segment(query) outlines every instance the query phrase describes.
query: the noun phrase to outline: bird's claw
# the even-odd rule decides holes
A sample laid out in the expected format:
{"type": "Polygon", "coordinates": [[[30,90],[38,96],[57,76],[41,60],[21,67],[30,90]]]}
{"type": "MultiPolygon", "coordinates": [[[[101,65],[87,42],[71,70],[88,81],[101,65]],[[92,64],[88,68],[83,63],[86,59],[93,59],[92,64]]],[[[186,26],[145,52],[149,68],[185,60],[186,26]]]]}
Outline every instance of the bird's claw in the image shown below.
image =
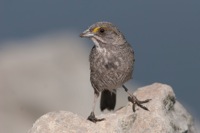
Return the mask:
{"type": "Polygon", "coordinates": [[[149,109],[141,104],[146,103],[150,101],[152,99],[147,99],[143,101],[138,100],[136,96],[133,95],[128,97],[128,101],[132,102],[133,105],[132,106],[133,112],[137,111],[135,109],[136,105],[137,105],[143,109],[149,111],[149,109]]]}
{"type": "Polygon", "coordinates": [[[87,120],[89,120],[95,123],[98,122],[105,120],[105,118],[100,119],[96,118],[94,112],[90,112],[92,113],[88,116],[87,120]]]}

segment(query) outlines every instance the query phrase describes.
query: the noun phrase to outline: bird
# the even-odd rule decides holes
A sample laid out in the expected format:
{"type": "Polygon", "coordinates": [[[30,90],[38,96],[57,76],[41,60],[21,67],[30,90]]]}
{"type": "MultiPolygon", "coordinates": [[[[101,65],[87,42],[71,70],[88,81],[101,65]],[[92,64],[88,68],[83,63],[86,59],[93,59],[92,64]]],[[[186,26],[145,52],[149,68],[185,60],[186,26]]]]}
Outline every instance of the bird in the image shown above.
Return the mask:
{"type": "Polygon", "coordinates": [[[90,81],[92,86],[94,90],[94,100],[91,112],[87,119],[95,123],[99,121],[105,120],[105,118],[97,119],[94,112],[97,100],[101,93],[100,106],[101,111],[106,109],[110,110],[114,110],[116,103],[116,93],[118,88],[123,87],[125,91],[129,94],[128,100],[133,103],[133,112],[135,112],[135,106],[137,105],[145,110],[149,109],[141,104],[149,102],[152,99],[148,99],[143,101],[138,100],[133,94],[129,92],[128,88],[123,84],[132,78],[135,60],[134,51],[132,47],[126,40],[124,36],[117,27],[113,24],[109,22],[96,22],[83,32],[80,35],[81,38],[88,38],[92,40],[94,44],[92,48],[89,56],[90,68],[90,81]]]}

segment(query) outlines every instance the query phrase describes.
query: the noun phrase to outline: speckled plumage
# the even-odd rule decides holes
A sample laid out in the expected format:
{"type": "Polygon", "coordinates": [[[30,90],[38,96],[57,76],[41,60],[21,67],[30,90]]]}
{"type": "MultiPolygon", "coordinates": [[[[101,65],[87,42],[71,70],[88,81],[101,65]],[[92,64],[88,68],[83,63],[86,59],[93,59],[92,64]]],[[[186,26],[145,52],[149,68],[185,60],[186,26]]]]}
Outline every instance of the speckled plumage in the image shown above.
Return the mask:
{"type": "Polygon", "coordinates": [[[140,104],[150,101],[149,100],[141,101],[137,100],[137,98],[127,91],[129,90],[124,86],[125,82],[132,78],[133,69],[134,61],[135,61],[134,56],[134,52],[130,44],[126,40],[122,33],[112,23],[106,22],[97,22],[91,26],[80,35],[82,37],[86,37],[91,39],[95,44],[92,49],[90,55],[89,62],[90,60],[90,78],[92,86],[94,89],[94,102],[93,106],[92,111],[88,119],[94,122],[104,120],[95,118],[94,111],[97,99],[101,93],[100,109],[103,110],[105,109],[112,110],[114,109],[116,102],[116,89],[122,86],[125,90],[130,95],[129,99],[133,104],[133,111],[135,111],[135,104],[146,110],[149,110],[140,104]]]}
{"type": "Polygon", "coordinates": [[[97,46],[94,46],[91,51],[90,56],[90,71],[91,69],[90,77],[91,83],[94,89],[99,92],[103,91],[104,89],[112,91],[114,89],[121,87],[124,83],[130,79],[131,79],[133,70],[134,58],[134,54],[132,49],[130,45],[126,42],[125,43],[120,45],[104,44],[100,42],[99,44],[102,50],[98,50],[97,46]]]}

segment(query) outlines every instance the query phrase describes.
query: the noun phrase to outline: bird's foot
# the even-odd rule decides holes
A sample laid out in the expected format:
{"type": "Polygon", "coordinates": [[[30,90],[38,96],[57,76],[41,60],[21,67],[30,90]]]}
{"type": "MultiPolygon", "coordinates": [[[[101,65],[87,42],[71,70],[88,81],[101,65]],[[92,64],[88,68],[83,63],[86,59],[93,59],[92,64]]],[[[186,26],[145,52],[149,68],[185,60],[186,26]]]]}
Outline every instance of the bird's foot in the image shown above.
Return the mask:
{"type": "Polygon", "coordinates": [[[101,121],[105,120],[105,118],[99,119],[96,118],[94,112],[91,112],[91,113],[88,117],[87,119],[95,123],[101,121]]]}
{"type": "Polygon", "coordinates": [[[149,111],[147,107],[146,107],[141,104],[149,102],[151,99],[147,99],[143,101],[138,100],[136,96],[133,95],[128,97],[128,101],[132,102],[133,105],[132,106],[133,112],[137,111],[135,109],[136,104],[137,105],[143,109],[149,111]]]}

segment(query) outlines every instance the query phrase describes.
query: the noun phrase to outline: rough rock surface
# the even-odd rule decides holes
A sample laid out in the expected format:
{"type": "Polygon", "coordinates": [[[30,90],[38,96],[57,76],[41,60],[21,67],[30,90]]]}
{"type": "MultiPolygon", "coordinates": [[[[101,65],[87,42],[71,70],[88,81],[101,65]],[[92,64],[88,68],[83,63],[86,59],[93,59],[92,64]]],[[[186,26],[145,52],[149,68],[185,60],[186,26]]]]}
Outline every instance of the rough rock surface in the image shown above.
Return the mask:
{"type": "Polygon", "coordinates": [[[106,118],[106,120],[98,123],[93,123],[78,115],[67,111],[51,112],[44,115],[35,122],[33,126],[28,132],[29,133],[74,133],[105,133],[103,132],[109,133],[113,132],[120,133],[124,132],[125,133],[133,132],[136,133],[195,133],[195,131],[192,117],[178,101],[176,101],[175,95],[171,87],[167,85],[158,83],[154,83],[154,84],[140,88],[134,93],[138,99],[142,100],[147,99],[153,99],[149,102],[144,105],[151,111],[146,111],[136,106],[136,111],[137,112],[133,113],[131,103],[129,103],[124,107],[114,112],[112,112],[98,116],[98,118],[106,118]]]}

